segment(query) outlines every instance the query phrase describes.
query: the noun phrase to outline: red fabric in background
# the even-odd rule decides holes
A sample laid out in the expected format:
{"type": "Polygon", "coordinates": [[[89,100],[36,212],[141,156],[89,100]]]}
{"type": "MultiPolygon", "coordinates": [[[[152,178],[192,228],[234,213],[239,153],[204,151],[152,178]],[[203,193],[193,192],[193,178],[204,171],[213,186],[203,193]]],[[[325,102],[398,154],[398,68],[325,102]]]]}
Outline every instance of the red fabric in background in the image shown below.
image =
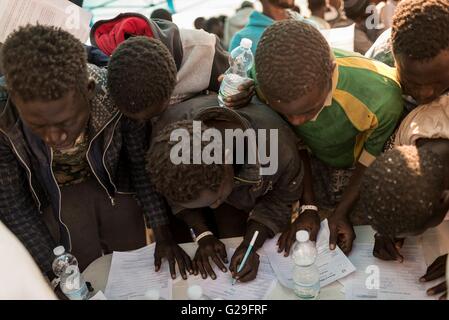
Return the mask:
{"type": "Polygon", "coordinates": [[[117,47],[130,36],[146,36],[152,38],[154,34],[149,24],[145,19],[137,17],[123,17],[121,19],[110,21],[99,26],[95,32],[95,40],[100,50],[110,56],[117,47]]]}

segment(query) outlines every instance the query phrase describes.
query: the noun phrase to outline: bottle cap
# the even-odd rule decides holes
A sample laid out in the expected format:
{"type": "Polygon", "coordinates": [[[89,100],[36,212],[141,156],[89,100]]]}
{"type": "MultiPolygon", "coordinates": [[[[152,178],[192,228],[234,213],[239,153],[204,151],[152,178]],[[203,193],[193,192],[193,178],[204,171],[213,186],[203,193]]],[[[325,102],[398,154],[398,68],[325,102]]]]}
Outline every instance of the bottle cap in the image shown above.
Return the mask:
{"type": "Polygon", "coordinates": [[[296,234],[296,240],[299,242],[307,242],[309,239],[309,232],[305,230],[298,230],[296,234]]]}
{"type": "Polygon", "coordinates": [[[64,246],[59,246],[55,248],[54,248],[53,252],[55,256],[59,256],[65,253],[65,250],[64,246]]]}
{"type": "Polygon", "coordinates": [[[241,46],[246,49],[250,49],[252,46],[252,40],[251,40],[247,38],[243,38],[240,43],[240,47],[241,46]]]}
{"type": "Polygon", "coordinates": [[[145,294],[145,298],[148,300],[159,300],[160,296],[160,293],[158,289],[149,289],[145,294]]]}
{"type": "Polygon", "coordinates": [[[202,297],[203,293],[201,286],[197,285],[193,285],[189,287],[187,291],[187,294],[190,300],[198,300],[202,297]]]}

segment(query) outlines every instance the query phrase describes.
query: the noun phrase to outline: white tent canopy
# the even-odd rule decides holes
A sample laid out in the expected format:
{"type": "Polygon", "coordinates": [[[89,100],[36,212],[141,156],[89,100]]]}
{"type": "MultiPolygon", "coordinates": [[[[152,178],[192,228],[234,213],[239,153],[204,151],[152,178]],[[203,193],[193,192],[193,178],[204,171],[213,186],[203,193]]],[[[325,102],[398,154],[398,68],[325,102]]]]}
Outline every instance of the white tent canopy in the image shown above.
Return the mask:
{"type": "MultiPolygon", "coordinates": [[[[237,8],[239,8],[243,0],[174,0],[174,5],[176,12],[173,16],[173,20],[180,28],[193,28],[193,21],[198,17],[202,16],[206,18],[222,15],[230,16],[234,14],[237,8]]],[[[149,16],[153,10],[160,8],[168,9],[167,1],[161,0],[84,0],[84,7],[93,13],[93,22],[99,20],[111,18],[123,12],[137,12],[149,16]]],[[[297,4],[300,5],[304,13],[307,9],[306,0],[296,0],[297,4]]],[[[260,3],[256,0],[252,0],[256,5],[260,10],[260,3]]]]}

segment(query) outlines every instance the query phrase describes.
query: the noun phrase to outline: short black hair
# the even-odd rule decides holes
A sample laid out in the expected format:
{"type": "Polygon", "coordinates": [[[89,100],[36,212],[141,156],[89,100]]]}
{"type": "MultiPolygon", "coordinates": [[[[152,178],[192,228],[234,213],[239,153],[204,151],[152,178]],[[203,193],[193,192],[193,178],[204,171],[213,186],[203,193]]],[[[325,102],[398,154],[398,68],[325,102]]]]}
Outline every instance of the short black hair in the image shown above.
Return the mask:
{"type": "Polygon", "coordinates": [[[170,21],[172,21],[172,15],[169,11],[162,8],[161,8],[154,10],[151,14],[150,19],[160,19],[170,21]]]}
{"type": "Polygon", "coordinates": [[[46,101],[51,101],[60,99],[71,90],[75,89],[85,92],[89,78],[87,68],[87,57],[82,43],[67,31],[51,26],[33,25],[26,25],[9,35],[3,46],[1,63],[8,90],[25,101],[41,100],[46,101]]]}
{"type": "MultiPolygon", "coordinates": [[[[174,164],[171,160],[170,156],[172,148],[180,142],[176,141],[171,141],[170,137],[172,132],[177,129],[185,129],[193,138],[193,125],[192,121],[185,120],[170,124],[157,135],[152,142],[152,146],[147,154],[147,170],[150,174],[152,183],[158,192],[170,200],[176,202],[188,202],[199,198],[201,191],[208,190],[216,192],[219,188],[224,179],[225,171],[223,164],[193,164],[192,156],[193,158],[192,143],[189,143],[191,164],[174,164]]],[[[201,128],[202,133],[209,128],[203,122],[201,128]]],[[[210,142],[202,141],[202,149],[210,142]]]]}
{"type": "Polygon", "coordinates": [[[308,6],[309,8],[312,12],[320,9],[324,7],[326,7],[326,0],[308,0],[308,6]]]}
{"type": "Polygon", "coordinates": [[[369,222],[378,232],[393,237],[397,235],[412,232],[422,228],[428,220],[438,213],[441,195],[444,189],[444,182],[445,169],[443,159],[428,149],[421,148],[419,149],[414,146],[400,146],[390,150],[379,157],[366,171],[361,183],[360,206],[369,222]]]}
{"type": "Polygon", "coordinates": [[[169,51],[163,43],[157,39],[140,36],[130,38],[123,42],[113,53],[108,64],[108,86],[111,97],[113,101],[122,112],[126,114],[132,114],[139,113],[149,108],[162,105],[169,101],[177,82],[177,72],[175,63],[173,58],[169,51]]]}
{"type": "Polygon", "coordinates": [[[204,30],[210,33],[212,33],[214,26],[222,26],[222,22],[223,23],[221,19],[217,17],[212,17],[205,21],[204,28],[204,30]]]}
{"type": "Polygon", "coordinates": [[[391,36],[394,55],[404,55],[410,58],[420,60],[426,60],[434,58],[442,51],[449,48],[449,0],[403,0],[398,4],[393,19],[391,36]]]}
{"type": "Polygon", "coordinates": [[[363,18],[367,16],[368,15],[366,11],[367,7],[371,4],[369,0],[344,0],[344,10],[347,17],[352,20],[356,20],[358,18],[363,18]]]}
{"type": "Polygon", "coordinates": [[[325,87],[332,77],[332,64],[331,51],[328,43],[318,30],[309,24],[291,19],[277,22],[272,25],[265,30],[258,45],[255,58],[256,78],[262,92],[266,97],[287,102],[290,102],[307,93],[312,87],[319,86],[325,87]]]}
{"type": "Polygon", "coordinates": [[[205,24],[206,20],[204,17],[199,17],[194,20],[194,27],[197,29],[204,29],[205,24]]]}

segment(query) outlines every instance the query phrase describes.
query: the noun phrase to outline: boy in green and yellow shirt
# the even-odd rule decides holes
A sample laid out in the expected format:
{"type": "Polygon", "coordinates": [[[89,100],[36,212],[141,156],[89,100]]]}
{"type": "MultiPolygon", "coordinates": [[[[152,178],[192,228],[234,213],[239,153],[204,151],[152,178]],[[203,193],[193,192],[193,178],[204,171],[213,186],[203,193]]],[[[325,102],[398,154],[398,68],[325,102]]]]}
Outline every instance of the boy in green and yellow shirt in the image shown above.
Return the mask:
{"type": "Polygon", "coordinates": [[[255,67],[259,91],[273,109],[280,113],[290,122],[297,134],[311,152],[301,151],[302,157],[306,170],[303,195],[299,195],[301,206],[299,216],[288,230],[284,232],[279,241],[279,251],[288,254],[297,230],[306,229],[311,233],[311,240],[315,239],[319,229],[319,210],[328,205],[335,211],[329,218],[330,238],[330,247],[333,251],[337,243],[346,254],[350,252],[355,235],[348,215],[358,197],[360,181],[364,171],[382,152],[387,141],[394,131],[403,112],[402,91],[394,69],[383,64],[363,57],[355,53],[349,53],[338,50],[332,52],[328,44],[319,31],[299,21],[281,21],[268,28],[265,32],[258,46],[255,67]],[[319,184],[329,190],[320,191],[319,184]],[[320,179],[324,172],[327,177],[320,179]]]}

